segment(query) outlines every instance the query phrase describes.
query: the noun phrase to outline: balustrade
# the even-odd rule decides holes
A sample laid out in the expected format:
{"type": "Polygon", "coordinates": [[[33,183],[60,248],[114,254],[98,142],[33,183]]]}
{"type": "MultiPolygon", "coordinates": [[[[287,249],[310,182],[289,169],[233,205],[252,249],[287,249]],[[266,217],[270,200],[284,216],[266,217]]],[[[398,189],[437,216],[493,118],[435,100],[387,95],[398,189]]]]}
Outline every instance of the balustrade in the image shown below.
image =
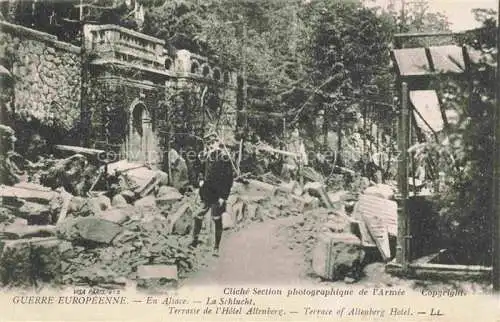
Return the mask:
{"type": "Polygon", "coordinates": [[[167,70],[196,75],[197,77],[201,77],[221,82],[230,82],[229,73],[226,71],[222,72],[219,68],[210,64],[207,58],[184,50],[184,58],[178,57],[173,59],[167,55],[164,41],[144,34],[115,25],[87,25],[84,27],[85,43],[85,51],[96,54],[101,59],[117,60],[159,70],[163,72],[167,70]]]}

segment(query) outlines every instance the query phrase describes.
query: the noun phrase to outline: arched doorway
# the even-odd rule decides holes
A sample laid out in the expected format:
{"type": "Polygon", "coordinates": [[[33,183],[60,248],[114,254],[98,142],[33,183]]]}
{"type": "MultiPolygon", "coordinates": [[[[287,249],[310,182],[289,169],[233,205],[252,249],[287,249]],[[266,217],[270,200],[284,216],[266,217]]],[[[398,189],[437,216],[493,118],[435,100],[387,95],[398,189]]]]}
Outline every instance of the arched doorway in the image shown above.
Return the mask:
{"type": "Polygon", "coordinates": [[[130,109],[130,125],[129,140],[128,159],[129,161],[144,162],[150,162],[150,156],[153,149],[153,141],[152,122],[150,114],[145,104],[139,101],[134,101],[130,109]]]}

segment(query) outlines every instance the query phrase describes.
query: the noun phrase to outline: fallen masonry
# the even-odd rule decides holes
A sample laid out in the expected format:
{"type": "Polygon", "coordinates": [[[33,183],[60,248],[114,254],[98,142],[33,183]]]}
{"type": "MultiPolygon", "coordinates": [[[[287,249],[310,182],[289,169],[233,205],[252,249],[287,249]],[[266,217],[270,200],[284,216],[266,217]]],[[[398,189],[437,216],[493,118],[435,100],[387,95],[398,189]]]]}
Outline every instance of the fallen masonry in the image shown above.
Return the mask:
{"type": "MultiPolygon", "coordinates": [[[[140,164],[122,161],[105,165],[107,170],[87,157],[88,151],[76,147],[65,147],[66,151],[83,152],[61,159],[44,160],[34,168],[38,173],[35,182],[22,181],[10,186],[0,186],[0,277],[4,285],[19,287],[44,284],[124,287],[131,280],[140,288],[165,290],[178,287],[179,283],[204,264],[213,236],[210,217],[207,212],[202,235],[207,240],[195,250],[188,248],[194,215],[201,207],[197,189],[182,195],[176,188],[167,185],[168,175],[140,164]],[[82,177],[84,172],[92,175],[91,186],[82,177]]],[[[236,180],[227,201],[227,210],[222,216],[224,230],[236,231],[255,221],[263,221],[290,216],[304,216],[295,227],[291,227],[295,244],[304,244],[307,251],[304,260],[312,262],[311,269],[317,276],[327,280],[336,280],[344,278],[356,278],[363,266],[366,247],[365,238],[373,242],[370,247],[379,246],[385,259],[390,257],[387,244],[382,244],[384,230],[376,230],[382,236],[375,238],[371,234],[377,226],[370,221],[381,216],[387,225],[385,234],[394,232],[395,223],[390,209],[380,214],[371,214],[363,204],[354,208],[354,217],[344,214],[344,205],[350,197],[345,191],[330,191],[323,182],[308,181],[304,186],[295,181],[284,181],[270,174],[236,180]]],[[[387,186],[376,186],[368,190],[363,202],[377,201],[380,205],[390,203],[391,189],[387,186]]],[[[251,289],[254,295],[278,295],[282,291],[278,289],[251,289]]],[[[61,301],[81,303],[87,299],[69,297],[61,301]]],[[[306,178],[322,178],[311,169],[306,178]]],[[[96,305],[106,301],[121,301],[98,299],[96,305]]],[[[296,295],[301,292],[296,290],[286,296],[296,295]]],[[[336,296],[345,296],[343,292],[336,292],[336,296]]]]}

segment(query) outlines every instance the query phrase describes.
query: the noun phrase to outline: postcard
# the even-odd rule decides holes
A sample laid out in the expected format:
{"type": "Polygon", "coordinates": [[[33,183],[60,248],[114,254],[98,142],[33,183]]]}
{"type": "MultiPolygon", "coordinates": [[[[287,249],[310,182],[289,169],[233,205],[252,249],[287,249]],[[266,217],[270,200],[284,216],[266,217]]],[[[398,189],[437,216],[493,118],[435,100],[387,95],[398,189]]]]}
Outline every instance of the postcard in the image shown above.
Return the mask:
{"type": "Polygon", "coordinates": [[[500,162],[499,109],[497,1],[269,0],[0,0],[0,321],[500,321],[500,203],[500,162]]]}

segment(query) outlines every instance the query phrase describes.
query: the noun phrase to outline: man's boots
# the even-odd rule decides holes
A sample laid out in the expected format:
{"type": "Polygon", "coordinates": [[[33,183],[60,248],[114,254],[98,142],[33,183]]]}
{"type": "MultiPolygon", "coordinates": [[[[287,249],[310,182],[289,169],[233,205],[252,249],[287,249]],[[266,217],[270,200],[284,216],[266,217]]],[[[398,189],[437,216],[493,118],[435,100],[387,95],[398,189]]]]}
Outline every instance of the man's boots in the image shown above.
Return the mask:
{"type": "Polygon", "coordinates": [[[190,245],[188,246],[191,248],[196,248],[199,244],[199,235],[201,231],[203,220],[202,218],[195,217],[194,220],[193,235],[193,239],[190,245]]]}
{"type": "Polygon", "coordinates": [[[214,221],[215,225],[215,240],[213,256],[218,256],[219,250],[219,246],[221,241],[222,235],[223,230],[222,219],[220,216],[219,219],[215,219],[214,221]]]}

